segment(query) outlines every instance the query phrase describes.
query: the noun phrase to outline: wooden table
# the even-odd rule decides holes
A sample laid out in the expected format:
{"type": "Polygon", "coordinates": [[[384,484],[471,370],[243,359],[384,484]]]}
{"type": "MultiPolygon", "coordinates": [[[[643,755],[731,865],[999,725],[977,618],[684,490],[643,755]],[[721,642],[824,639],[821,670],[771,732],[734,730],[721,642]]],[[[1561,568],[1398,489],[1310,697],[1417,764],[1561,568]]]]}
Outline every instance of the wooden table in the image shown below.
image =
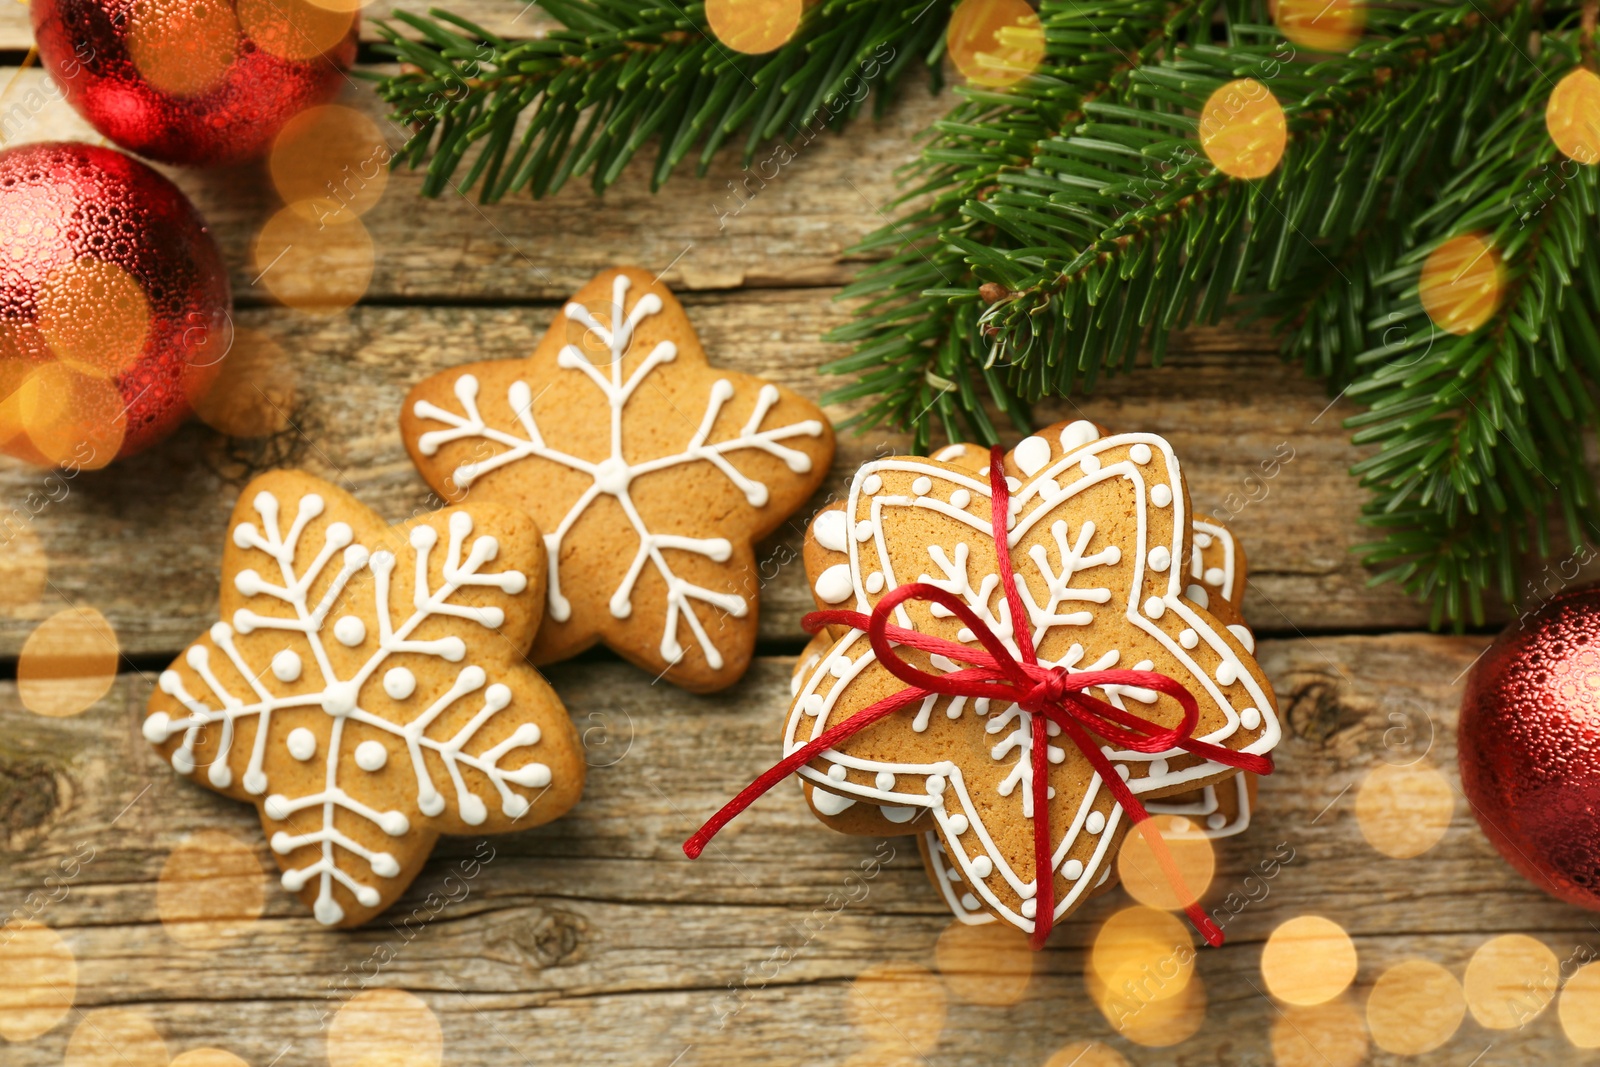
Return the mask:
{"type": "MultiPolygon", "coordinates": [[[[346,314],[311,318],[273,305],[252,279],[247,249],[254,230],[277,206],[269,185],[252,172],[175,175],[212,223],[232,270],[239,324],[268,331],[291,359],[298,386],[292,427],[264,441],[231,440],[192,424],[159,449],[75,481],[31,526],[49,556],[46,596],[0,617],[0,653],[12,663],[35,624],[67,605],[93,605],[115,625],[126,672],[92,710],[73,718],[39,718],[21,707],[13,681],[0,682],[0,902],[58,930],[78,960],[76,1003],[69,1018],[31,1042],[0,1043],[0,1062],[59,1065],[84,1013],[113,1006],[144,1015],[171,1052],[218,1046],[259,1067],[326,1064],[326,1022],[361,988],[400,988],[418,995],[439,1020],[446,1064],[762,1064],[920,1062],[908,1044],[874,1044],[868,1010],[877,985],[852,986],[862,971],[905,962],[936,973],[935,944],[950,916],[928,884],[910,842],[838,837],[815,823],[791,789],[778,790],[719,839],[719,847],[697,864],[679,853],[679,842],[729,794],[772,759],[807,597],[791,530],[760,549],[781,563],[764,590],[759,659],[735,688],[712,698],[663,687],[609,656],[587,656],[548,673],[591,740],[594,767],[582,803],[566,819],[500,840],[469,894],[432,912],[429,896],[453,866],[472,854],[473,841],[444,842],[396,913],[427,915],[406,938],[386,924],[331,934],[270,881],[271,859],[249,808],[223,800],[173,776],[141,738],[138,727],[155,672],[214,618],[223,521],[240,485],[265,468],[303,466],[396,518],[423,504],[425,490],[407,461],[395,425],[400,399],[413,381],[464,360],[525,354],[551,319],[557,304],[599,269],[619,262],[667,271],[715,361],[816,395],[828,385],[816,367],[839,354],[819,334],[848,318],[833,296],[857,266],[841,250],[882,221],[893,168],[914,153],[913,135],[947,106],[909,89],[884,123],[819,140],[723,227],[718,221],[738,160],[724,156],[706,180],[678,179],[652,197],[636,167],[603,201],[575,188],[547,202],[418,201],[416,175],[395,173],[383,203],[365,218],[379,250],[368,298],[346,314]],[[177,943],[164,931],[156,910],[157,881],[173,847],[204,827],[250,842],[263,866],[265,912],[238,936],[212,949],[177,943]],[[800,925],[868,856],[892,854],[866,895],[807,936],[800,925]],[[26,903],[63,859],[87,847],[95,858],[38,910],[26,903]]],[[[943,1030],[921,1061],[1040,1065],[1071,1040],[1104,1041],[1133,1064],[1273,1063],[1271,1035],[1281,1013],[1263,993],[1260,944],[1278,923],[1305,912],[1338,921],[1353,936],[1361,959],[1350,1001],[1359,1007],[1383,968],[1410,956],[1447,966],[1459,979],[1472,952],[1491,935],[1522,931],[1539,937],[1562,959],[1600,944],[1591,915],[1541,896],[1497,859],[1460,797],[1445,838],[1408,861],[1381,856],[1358,829],[1352,799],[1370,768],[1399,758],[1384,736],[1397,724],[1432,740],[1427,758],[1455,783],[1454,714],[1465,672],[1487,638],[1423,633],[1423,612],[1392,587],[1371,588],[1348,548],[1360,540],[1360,493],[1345,471],[1357,456],[1340,421],[1356,410],[1278,360],[1268,335],[1214,328],[1177,339],[1166,369],[1108,383],[1097,395],[1040,412],[1041,420],[1079,414],[1168,436],[1184,458],[1195,501],[1217,510],[1232,493],[1254,498],[1233,519],[1253,563],[1246,610],[1283,707],[1279,773],[1263,782],[1257,824],[1222,844],[1209,903],[1217,904],[1280,846],[1294,850],[1268,892],[1228,927],[1228,946],[1199,954],[1208,1004],[1204,1025],[1185,1044],[1144,1049],[1117,1036],[1083,991],[1087,948],[1098,924],[1129,902],[1120,889],[1079,910],[1036,961],[1027,995],[1011,1006],[979,1006],[927,979],[930,1009],[943,997],[943,1030]],[[1257,465],[1285,444],[1294,451],[1275,479],[1245,484],[1257,465]]],[[[1517,1032],[1489,1032],[1469,1018],[1428,1063],[1578,1063],[1551,1009],[1517,1032]]],[[[63,104],[47,106],[13,141],[94,136],[63,104]]],[[[871,452],[907,443],[892,435],[845,436],[825,495],[871,452]]],[[[0,466],[0,499],[10,508],[41,483],[42,473],[13,462],[0,466]]],[[[23,7],[0,7],[0,46],[15,65],[28,44],[23,7]]],[[[519,5],[479,0],[472,9],[510,26],[519,5]]],[[[377,114],[380,108],[363,86],[343,100],[377,114]]],[[[39,87],[38,71],[24,72],[14,94],[39,87]]]]}

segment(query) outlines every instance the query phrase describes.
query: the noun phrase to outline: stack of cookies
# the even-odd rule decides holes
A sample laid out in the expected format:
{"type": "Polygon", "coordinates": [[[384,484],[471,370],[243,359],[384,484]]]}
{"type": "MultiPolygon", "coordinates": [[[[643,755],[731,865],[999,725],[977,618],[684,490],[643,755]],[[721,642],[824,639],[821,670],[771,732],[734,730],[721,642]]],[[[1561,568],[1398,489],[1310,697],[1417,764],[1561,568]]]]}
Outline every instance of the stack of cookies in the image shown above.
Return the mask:
{"type": "MultiPolygon", "coordinates": [[[[1245,582],[1244,555],[1226,526],[1194,513],[1176,456],[1166,440],[1151,434],[1112,434],[1086,420],[1051,426],[1022,441],[1003,460],[1010,496],[1009,554],[1040,665],[1073,673],[1098,670],[1152,671],[1178,681],[1200,708],[1193,737],[1240,753],[1269,754],[1280,736],[1274,694],[1253,655],[1255,642],[1238,609],[1245,582]]],[[[1030,933],[1035,927],[1036,866],[1032,803],[1032,714],[982,699],[930,695],[830,747],[797,773],[816,818],[842,832],[864,836],[915,834],[929,876],[958,919],[971,925],[1002,920],[1030,933]]],[[[803,556],[818,608],[869,613],[889,589],[920,581],[953,593],[1014,650],[1013,621],[997,575],[987,449],[954,444],[929,457],[874,460],[856,473],[846,498],[821,511],[810,524],[803,556]]],[[[1116,856],[1131,821],[1084,756],[1051,722],[1048,756],[1055,922],[1116,882],[1116,856]]],[[[796,666],[784,732],[785,755],[904,686],[877,659],[864,632],[836,622],[818,632],[796,666]]],[[[1123,750],[1094,739],[1117,773],[1152,814],[1181,815],[1208,837],[1230,836],[1248,827],[1254,776],[1179,749],[1154,754],[1123,750]]],[[[1090,694],[1152,722],[1173,727],[1183,715],[1178,701],[1151,689],[1107,684],[1090,694]]],[[[976,647],[976,637],[947,607],[912,599],[895,608],[897,625],[976,647]]],[[[900,645],[896,652],[922,670],[950,673],[966,665],[900,645]]]]}

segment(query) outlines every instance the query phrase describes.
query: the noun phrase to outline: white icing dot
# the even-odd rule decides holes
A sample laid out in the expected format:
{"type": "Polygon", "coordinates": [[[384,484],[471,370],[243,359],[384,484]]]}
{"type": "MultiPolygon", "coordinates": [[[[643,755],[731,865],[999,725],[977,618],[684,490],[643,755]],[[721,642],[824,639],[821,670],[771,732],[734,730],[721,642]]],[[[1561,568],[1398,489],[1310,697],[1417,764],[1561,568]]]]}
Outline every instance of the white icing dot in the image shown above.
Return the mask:
{"type": "Polygon", "coordinates": [[[1165,759],[1158,758],[1149,762],[1148,773],[1150,777],[1158,777],[1163,776],[1168,773],[1169,765],[1165,759]]]}
{"type": "Polygon", "coordinates": [[[919,497],[925,496],[932,490],[933,484],[930,478],[924,477],[919,477],[912,483],[912,490],[914,494],[919,497]]]}
{"type": "Polygon", "coordinates": [[[1199,637],[1195,630],[1191,628],[1185,628],[1178,636],[1179,642],[1184,649],[1192,649],[1198,646],[1199,641],[1199,637]]]}
{"type": "Polygon", "coordinates": [[[353,647],[362,643],[366,636],[366,626],[362,619],[353,615],[345,615],[338,619],[334,626],[334,636],[342,644],[348,647],[353,647]]]}
{"type": "Polygon", "coordinates": [[[1093,423],[1086,420],[1076,420],[1067,425],[1062,431],[1060,437],[1060,442],[1063,449],[1069,452],[1086,444],[1099,439],[1099,431],[1093,423]]]}
{"type": "Polygon", "coordinates": [[[828,672],[836,678],[843,679],[849,674],[854,665],[852,660],[847,655],[841,655],[830,663],[828,672]]]}
{"type": "Polygon", "coordinates": [[[1048,441],[1036,436],[1030,436],[1019,443],[1013,453],[1013,459],[1025,475],[1032,476],[1044,467],[1050,461],[1051,451],[1048,441]]]}
{"type": "Polygon", "coordinates": [[[1167,484],[1156,484],[1150,488],[1150,499],[1155,506],[1163,508],[1171,504],[1173,497],[1172,489],[1167,484]]]}
{"type": "Polygon", "coordinates": [[[865,583],[865,588],[869,593],[874,594],[881,592],[885,585],[886,580],[883,574],[875,571],[866,578],[865,583]]]}
{"type": "Polygon", "coordinates": [[[986,856],[979,855],[970,861],[970,869],[973,876],[980,879],[987,879],[993,872],[993,862],[986,856]]]}
{"type": "Polygon", "coordinates": [[[1119,776],[1125,781],[1129,779],[1131,774],[1130,768],[1124,764],[1116,764],[1115,769],[1119,776]]]}
{"type": "Polygon", "coordinates": [[[286,746],[291,756],[300,761],[308,761],[316,754],[317,740],[314,734],[308,728],[298,727],[290,731],[286,739],[286,746]]]}
{"type": "Polygon", "coordinates": [[[874,495],[882,489],[882,480],[880,476],[874,473],[866,477],[863,481],[861,486],[862,492],[868,495],[874,495]]]}
{"type": "Polygon", "coordinates": [[[1037,913],[1037,902],[1031,898],[1022,902],[1019,907],[1019,911],[1024,918],[1033,919],[1037,913]]]}
{"type": "Polygon", "coordinates": [[[1185,596],[1190,600],[1202,608],[1209,608],[1209,596],[1207,592],[1201,585],[1195,584],[1189,584],[1185,590],[1185,596]]]}
{"type": "Polygon", "coordinates": [[[847,776],[847,769],[841,765],[836,764],[829,767],[827,774],[830,779],[836,781],[844,781],[847,776]]]}
{"type": "Polygon", "coordinates": [[[1135,463],[1141,465],[1149,463],[1152,458],[1152,452],[1149,446],[1143,443],[1139,443],[1132,446],[1129,451],[1129,458],[1135,463]]]}
{"type": "Polygon", "coordinates": [[[948,819],[948,832],[953,836],[959,837],[967,832],[969,828],[969,823],[966,816],[958,813],[948,819]]]}
{"type": "Polygon", "coordinates": [[[1239,641],[1247,651],[1254,652],[1255,644],[1253,633],[1245,625],[1236,624],[1229,624],[1227,628],[1239,641]]]}
{"type": "Polygon", "coordinates": [[[928,793],[935,796],[942,794],[945,790],[946,786],[946,779],[941,775],[930,775],[927,780],[925,786],[928,793]]]}
{"type": "Polygon", "coordinates": [[[962,906],[968,911],[977,911],[980,907],[980,903],[976,897],[970,893],[966,893],[961,899],[962,906]]]}
{"type": "Polygon", "coordinates": [[[899,824],[908,822],[916,816],[918,812],[917,807],[884,805],[879,808],[880,813],[891,823],[899,824]]]}
{"type": "Polygon", "coordinates": [[[274,655],[271,661],[271,669],[273,674],[279,681],[287,683],[295,681],[302,675],[302,661],[298,654],[289,649],[283,649],[274,655]]]}
{"type": "Polygon", "coordinates": [[[356,746],[354,757],[357,766],[366,771],[375,772],[381,769],[386,763],[388,754],[387,749],[380,743],[374,740],[366,740],[356,746]]]}
{"type": "Polygon", "coordinates": [[[383,688],[388,696],[396,700],[404,700],[412,695],[416,687],[416,679],[412,671],[404,667],[395,667],[386,672],[383,679],[383,688]]]}
{"type": "Polygon", "coordinates": [[[1063,877],[1070,881],[1074,881],[1082,877],[1084,870],[1082,862],[1076,859],[1071,859],[1062,865],[1060,871],[1063,877]]]}
{"type": "Polygon", "coordinates": [[[1238,678],[1238,668],[1231,660],[1224,659],[1216,668],[1215,675],[1218,682],[1223,685],[1232,685],[1238,678]]]}
{"type": "Polygon", "coordinates": [[[1240,712],[1240,726],[1248,730],[1255,730],[1261,725],[1262,719],[1260,711],[1254,707],[1249,707],[1240,712]]]}
{"type": "Polygon", "coordinates": [[[971,494],[967,489],[957,488],[951,495],[950,500],[950,504],[957,509],[964,509],[971,503],[971,494]]]}
{"type": "Polygon", "coordinates": [[[957,460],[963,457],[968,446],[962,442],[946,446],[938,451],[933,458],[942,462],[949,462],[957,460]]]}
{"type": "Polygon", "coordinates": [[[1100,471],[1102,465],[1098,455],[1089,454],[1082,457],[1080,465],[1085,474],[1091,475],[1100,471]]]}
{"type": "Polygon", "coordinates": [[[853,592],[853,585],[849,563],[839,563],[828,568],[816,579],[815,590],[818,598],[826,603],[833,604],[839,603],[849,598],[853,592]]]}
{"type": "Polygon", "coordinates": [[[1223,583],[1225,579],[1225,572],[1220,567],[1212,567],[1205,570],[1203,580],[1206,584],[1220,587],[1223,583]]]}
{"type": "Polygon", "coordinates": [[[843,511],[834,509],[822,512],[814,522],[813,532],[818,544],[831,551],[842,552],[847,550],[847,536],[849,525],[847,517],[843,511]]]}
{"type": "Polygon", "coordinates": [[[1197,547],[1202,549],[1209,548],[1213,542],[1213,538],[1209,534],[1198,531],[1194,533],[1194,543],[1197,547]]]}
{"type": "Polygon", "coordinates": [[[1226,816],[1219,812],[1210,815],[1207,820],[1208,827],[1212,830],[1219,830],[1226,826],[1227,822],[1226,816]]]}
{"type": "MultiPolygon", "coordinates": [[[[1020,490],[1022,482],[1014,477],[1007,476],[1006,482],[1009,492],[1014,493],[1020,490]]],[[[1014,500],[1012,503],[1014,509],[1017,505],[1014,500]]]]}
{"type": "Polygon", "coordinates": [[[1152,595],[1146,602],[1144,606],[1144,611],[1150,618],[1160,618],[1164,612],[1165,606],[1163,599],[1152,595]]]}
{"type": "Polygon", "coordinates": [[[854,526],[854,531],[855,537],[858,542],[867,542],[873,537],[874,531],[873,523],[869,520],[861,520],[854,526]]]}
{"type": "Polygon", "coordinates": [[[884,791],[890,791],[894,789],[896,780],[895,776],[892,772],[884,771],[879,771],[875,778],[875,783],[878,789],[884,791]]]}
{"type": "MultiPolygon", "coordinates": [[[[825,704],[822,695],[811,693],[802,698],[801,703],[802,710],[807,714],[813,717],[822,714],[825,704]]],[[[837,768],[842,772],[844,768],[837,768]]]]}
{"type": "Polygon", "coordinates": [[[1148,557],[1149,566],[1156,572],[1165,572],[1171,564],[1171,553],[1165,546],[1158,546],[1150,550],[1148,557]]]}
{"type": "Polygon", "coordinates": [[[947,869],[945,877],[950,881],[958,884],[961,880],[961,873],[954,867],[947,869]]]}
{"type": "Polygon", "coordinates": [[[1087,817],[1085,823],[1085,828],[1088,833],[1093,834],[1098,834],[1104,831],[1105,825],[1105,817],[1100,811],[1093,811],[1087,817]]]}

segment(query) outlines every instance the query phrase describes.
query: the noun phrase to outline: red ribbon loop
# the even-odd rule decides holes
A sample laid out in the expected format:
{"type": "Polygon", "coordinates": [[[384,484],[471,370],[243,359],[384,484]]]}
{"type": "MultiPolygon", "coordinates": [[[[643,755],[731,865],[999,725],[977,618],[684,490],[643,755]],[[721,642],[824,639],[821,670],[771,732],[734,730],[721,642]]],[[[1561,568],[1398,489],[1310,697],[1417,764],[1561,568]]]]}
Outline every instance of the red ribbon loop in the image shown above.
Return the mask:
{"type": "MultiPolygon", "coordinates": [[[[998,446],[991,453],[992,526],[1011,636],[1021,657],[959,596],[926,582],[898,586],[880,599],[870,616],[847,610],[812,611],[802,621],[809,633],[838,623],[867,634],[878,663],[909,687],[858,712],[789,754],[734,798],[683,845],[687,855],[697,857],[717,831],[768,789],[835,745],[889,715],[933,695],[987,699],[997,711],[1014,703],[1032,714],[1031,770],[1035,857],[1034,930],[1029,944],[1042,948],[1054,918],[1054,860],[1049,824],[1049,724],[1074,743],[1148,842],[1181,899],[1193,899],[1162,839],[1147,823],[1149,815],[1096,741],[1097,737],[1120,749],[1150,754],[1180,750],[1256,774],[1272,773],[1271,757],[1242,753],[1192,738],[1200,710],[1194,696],[1176,680],[1152,671],[1110,670],[1076,672],[1038,663],[1029,623],[1011,566],[1008,540],[1009,492],[998,446]],[[1085,692],[1110,686],[1151,690],[1175,698],[1184,712],[1177,727],[1165,727],[1085,692]],[[910,599],[940,605],[969,629],[980,648],[892,624],[893,612],[910,599]],[[968,666],[938,674],[923,670],[901,656],[903,646],[968,666]]],[[[1209,943],[1220,946],[1223,934],[1195,902],[1184,909],[1209,943]]]]}

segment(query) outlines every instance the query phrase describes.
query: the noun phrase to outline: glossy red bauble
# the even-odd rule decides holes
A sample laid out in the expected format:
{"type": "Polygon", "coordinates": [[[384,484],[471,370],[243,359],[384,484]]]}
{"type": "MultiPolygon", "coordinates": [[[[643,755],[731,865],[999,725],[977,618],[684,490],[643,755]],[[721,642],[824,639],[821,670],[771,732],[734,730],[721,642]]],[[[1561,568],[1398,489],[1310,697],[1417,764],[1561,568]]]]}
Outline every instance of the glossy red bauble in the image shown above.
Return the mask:
{"type": "Polygon", "coordinates": [[[41,465],[94,468],[140,450],[173,431],[214,382],[230,340],[230,288],[223,262],[202,218],[178,188],[148,166],[111,149],[75,143],[28,144],[0,151],[0,450],[41,465]]]}
{"type": "Polygon", "coordinates": [[[1557,898],[1588,908],[1600,910],[1600,588],[1591,587],[1562,593],[1509,627],[1472,668],[1461,708],[1458,745],[1462,785],[1483,830],[1504,858],[1528,879],[1557,898]]]}
{"type": "Polygon", "coordinates": [[[70,104],[104,135],[127,150],[168,163],[200,165],[231,164],[262,156],[285,123],[301,110],[330,99],[348,79],[346,69],[354,57],[357,37],[357,8],[332,0],[319,4],[304,0],[31,0],[32,23],[41,60],[70,104]]]}

